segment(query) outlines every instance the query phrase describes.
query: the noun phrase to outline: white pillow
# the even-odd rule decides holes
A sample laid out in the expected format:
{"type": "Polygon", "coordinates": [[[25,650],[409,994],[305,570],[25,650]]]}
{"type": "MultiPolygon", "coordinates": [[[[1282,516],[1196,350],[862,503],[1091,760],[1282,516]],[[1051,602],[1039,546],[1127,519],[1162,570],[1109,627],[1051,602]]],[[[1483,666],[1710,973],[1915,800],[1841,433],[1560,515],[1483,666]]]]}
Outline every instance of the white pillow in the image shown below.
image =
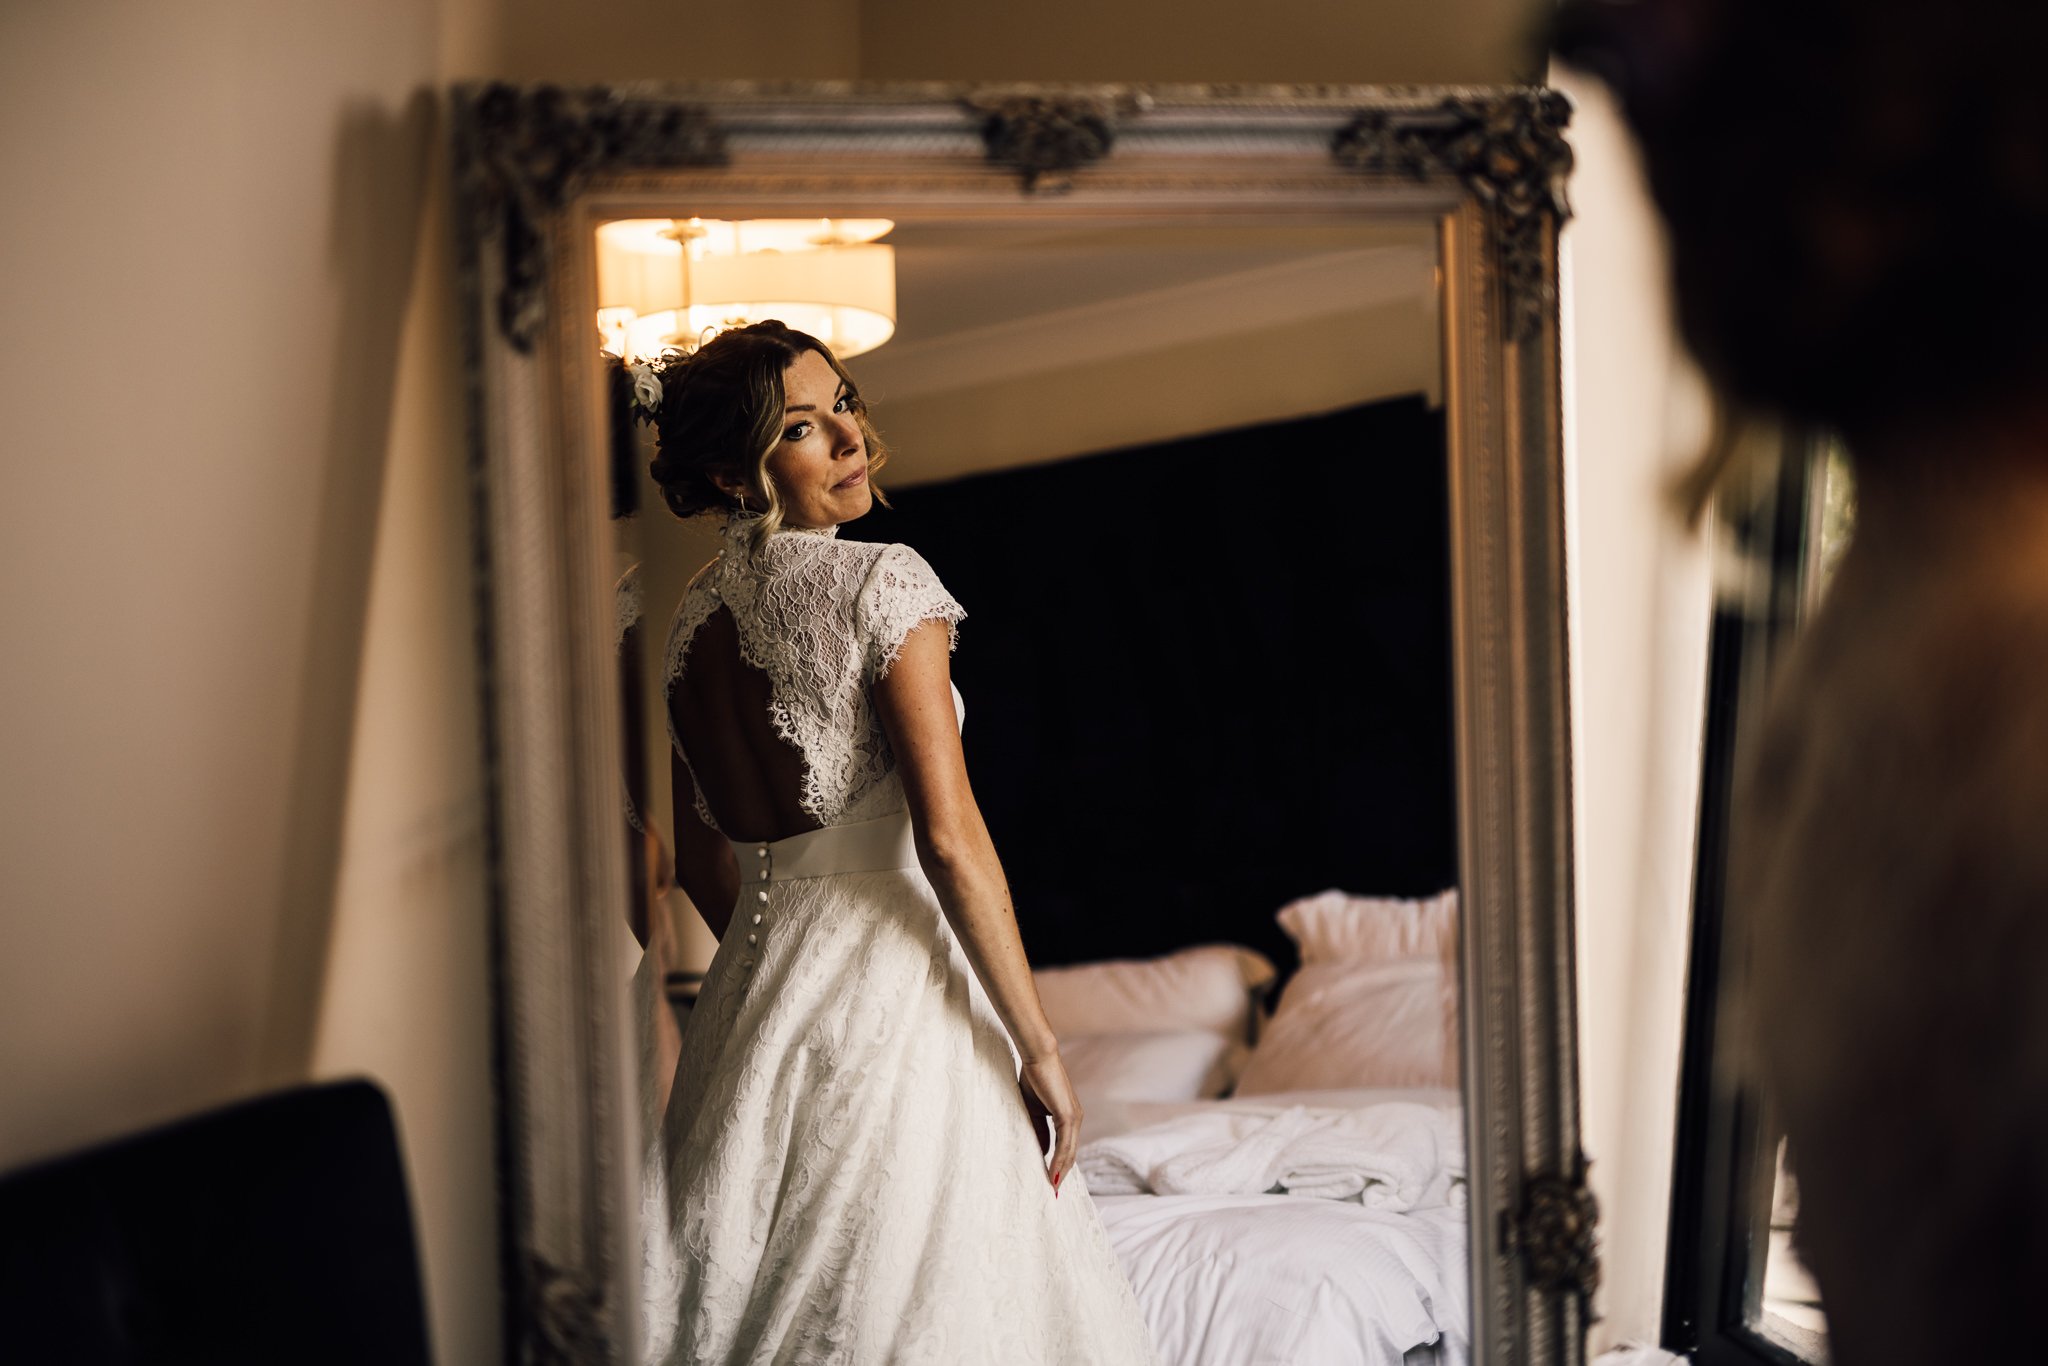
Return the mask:
{"type": "Polygon", "coordinates": [[[1442,971],[1436,958],[1415,958],[1388,963],[1362,961],[1313,963],[1303,967],[1286,985],[1278,1010],[1243,1069],[1234,1094],[1241,1096],[1300,1090],[1376,1087],[1456,1087],[1459,1083],[1456,979],[1442,971]]]}
{"type": "Polygon", "coordinates": [[[1423,957],[1455,961],[1458,926],[1458,894],[1454,887],[1427,899],[1363,897],[1332,889],[1291,903],[1276,913],[1281,926],[1299,946],[1303,965],[1335,961],[1389,962],[1423,957]]]}
{"type": "Polygon", "coordinates": [[[1272,963],[1251,949],[1232,945],[1211,945],[1187,949],[1156,959],[1107,961],[1034,971],[1034,980],[1049,1022],[1064,1044],[1069,1036],[1204,1029],[1236,1042],[1249,1039],[1252,989],[1270,983],[1276,973],[1272,963]]]}
{"type": "Polygon", "coordinates": [[[1093,1099],[1159,1102],[1184,1102],[1221,1096],[1230,1086],[1241,1055],[1240,1047],[1220,1034],[1203,1029],[1073,1035],[1061,1039],[1062,1060],[1086,1108],[1093,1099]]]}

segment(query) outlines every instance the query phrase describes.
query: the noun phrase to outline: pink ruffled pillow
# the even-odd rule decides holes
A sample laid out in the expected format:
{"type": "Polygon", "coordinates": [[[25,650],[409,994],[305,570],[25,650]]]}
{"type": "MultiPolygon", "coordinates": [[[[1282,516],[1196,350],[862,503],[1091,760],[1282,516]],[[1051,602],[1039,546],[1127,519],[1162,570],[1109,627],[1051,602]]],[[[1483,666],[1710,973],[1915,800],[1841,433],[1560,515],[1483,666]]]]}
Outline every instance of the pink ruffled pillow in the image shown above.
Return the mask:
{"type": "Polygon", "coordinates": [[[1244,1051],[1241,1045],[1207,1029],[1111,1032],[1072,1035],[1062,1039],[1062,1058],[1086,1109],[1098,1100],[1172,1103],[1219,1097],[1230,1088],[1244,1051]]]}
{"type": "Polygon", "coordinates": [[[1277,913],[1277,921],[1298,946],[1304,965],[1334,961],[1385,963],[1420,958],[1455,961],[1458,928],[1458,894],[1455,887],[1425,899],[1363,897],[1332,889],[1288,904],[1277,913]]]}
{"type": "Polygon", "coordinates": [[[1049,1022],[1063,1042],[1068,1036],[1204,1029],[1234,1042],[1247,1042],[1251,1030],[1253,989],[1271,982],[1277,973],[1270,961],[1249,948],[1233,945],[1206,945],[1182,950],[1156,959],[1112,960],[1034,971],[1034,980],[1049,1022]]]}
{"type": "Polygon", "coordinates": [[[1460,1085],[1457,896],[1455,889],[1421,900],[1362,897],[1332,890],[1289,904],[1277,918],[1300,949],[1304,967],[1286,985],[1277,1010],[1240,1075],[1235,1095],[1251,1095],[1303,1090],[1460,1085]]]}

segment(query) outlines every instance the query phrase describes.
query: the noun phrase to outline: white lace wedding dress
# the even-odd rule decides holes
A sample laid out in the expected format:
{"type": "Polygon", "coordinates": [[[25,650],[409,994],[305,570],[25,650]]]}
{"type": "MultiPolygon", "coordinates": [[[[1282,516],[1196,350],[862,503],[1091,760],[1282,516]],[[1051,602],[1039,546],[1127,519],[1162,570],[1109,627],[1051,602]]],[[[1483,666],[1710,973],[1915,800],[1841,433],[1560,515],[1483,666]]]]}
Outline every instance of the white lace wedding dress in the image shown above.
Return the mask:
{"type": "Polygon", "coordinates": [[[1014,1053],[916,861],[902,787],[868,693],[917,624],[966,615],[909,547],[840,541],[830,531],[784,530],[752,551],[753,518],[734,520],[721,559],[692,585],[676,615],[666,650],[669,689],[684,672],[695,631],[721,606],[733,616],[743,658],[769,677],[773,726],[805,759],[801,805],[823,828],[767,844],[735,844],[744,890],[689,1020],[660,1143],[650,1145],[643,1179],[645,1359],[662,1363],[932,1363],[936,1366],[1145,1366],[1156,1361],[1148,1331],[1077,1168],[1054,1197],[1020,1097],[1014,1053]]]}

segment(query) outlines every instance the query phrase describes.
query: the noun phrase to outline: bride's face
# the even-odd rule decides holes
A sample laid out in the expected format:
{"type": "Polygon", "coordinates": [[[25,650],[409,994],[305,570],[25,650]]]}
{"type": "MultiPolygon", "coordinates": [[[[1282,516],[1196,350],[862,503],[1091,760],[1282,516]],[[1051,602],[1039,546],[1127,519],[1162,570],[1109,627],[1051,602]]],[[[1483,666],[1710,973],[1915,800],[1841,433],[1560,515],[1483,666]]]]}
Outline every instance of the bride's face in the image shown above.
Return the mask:
{"type": "Polygon", "coordinates": [[[822,527],[856,519],[871,510],[873,496],[867,480],[868,454],[855,412],[856,398],[822,355],[806,350],[783,374],[785,405],[783,430],[765,466],[783,502],[787,526],[822,527]]]}

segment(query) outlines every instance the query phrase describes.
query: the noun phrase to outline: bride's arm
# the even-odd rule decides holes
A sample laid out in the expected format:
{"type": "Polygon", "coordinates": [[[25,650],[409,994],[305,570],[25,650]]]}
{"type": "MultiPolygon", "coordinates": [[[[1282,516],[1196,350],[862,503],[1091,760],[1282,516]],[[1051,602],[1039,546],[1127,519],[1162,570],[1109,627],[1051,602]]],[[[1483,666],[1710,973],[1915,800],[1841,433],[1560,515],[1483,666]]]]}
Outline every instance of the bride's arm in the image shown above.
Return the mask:
{"type": "Polygon", "coordinates": [[[694,783],[687,767],[675,753],[670,752],[676,849],[675,857],[677,881],[718,939],[723,940],[739,891],[739,874],[730,844],[723,835],[707,826],[697,814],[694,783]]]}
{"type": "Polygon", "coordinates": [[[873,696],[904,787],[920,862],[989,1000],[1023,1057],[1026,1083],[1053,1117],[1059,1136],[1049,1173],[1057,1180],[1072,1165],[1082,1113],[1059,1058],[1058,1042],[1041,1006],[1019,933],[1005,877],[968,780],[950,688],[948,627],[944,621],[932,620],[910,631],[888,673],[874,684],[873,696]]]}
{"type": "Polygon", "coordinates": [[[931,621],[911,631],[889,673],[874,685],[875,701],[904,786],[920,861],[996,1010],[1026,1060],[1057,1053],[1058,1045],[1037,995],[1014,916],[1005,876],[968,781],[950,690],[947,632],[943,623],[931,621]]]}

